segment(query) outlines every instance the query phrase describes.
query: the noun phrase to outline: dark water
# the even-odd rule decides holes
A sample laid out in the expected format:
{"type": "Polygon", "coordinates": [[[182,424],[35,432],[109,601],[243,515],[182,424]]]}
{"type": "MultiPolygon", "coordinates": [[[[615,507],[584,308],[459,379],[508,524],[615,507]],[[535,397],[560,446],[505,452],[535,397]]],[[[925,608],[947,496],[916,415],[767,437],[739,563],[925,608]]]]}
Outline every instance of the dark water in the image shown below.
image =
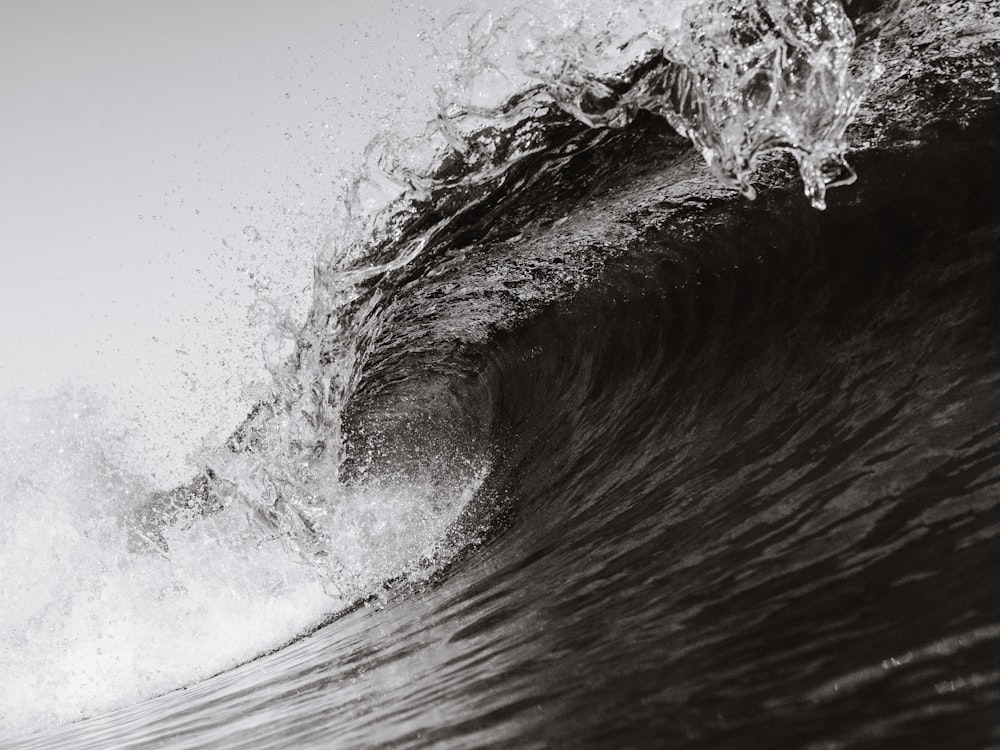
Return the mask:
{"type": "Polygon", "coordinates": [[[464,248],[461,263],[407,271],[352,409],[356,466],[366,443],[383,447],[373,461],[404,462],[414,433],[444,446],[489,446],[494,468],[456,531],[481,537],[429,585],[388,584],[383,596],[280,651],[181,692],[33,739],[34,747],[654,747],[687,748],[1000,747],[1000,193],[1000,122],[994,112],[965,129],[943,127],[919,147],[858,154],[859,185],[833,194],[827,212],[813,211],[798,193],[774,190],[753,203],[697,198],[620,217],[609,195],[634,207],[657,169],[677,169],[665,130],[644,122],[612,137],[594,135],[594,148],[530,189],[551,197],[544,206],[528,192],[490,218],[488,233],[472,219],[441,252],[464,248]],[[566,271],[571,239],[614,237],[616,220],[633,231],[583,277],[566,271]],[[563,292],[542,300],[523,296],[532,281],[563,292]],[[560,204],[568,222],[538,218],[560,204]],[[491,262],[504,266],[507,277],[487,274],[491,262]]]}

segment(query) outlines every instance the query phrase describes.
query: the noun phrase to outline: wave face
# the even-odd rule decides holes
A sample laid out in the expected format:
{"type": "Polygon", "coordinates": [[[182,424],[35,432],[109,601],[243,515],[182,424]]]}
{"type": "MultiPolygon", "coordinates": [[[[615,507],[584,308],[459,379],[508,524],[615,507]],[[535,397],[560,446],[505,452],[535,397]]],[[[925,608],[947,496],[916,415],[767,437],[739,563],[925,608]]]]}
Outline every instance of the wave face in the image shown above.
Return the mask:
{"type": "MultiPolygon", "coordinates": [[[[1000,162],[995,43],[919,75],[876,78],[870,45],[890,19],[925,49],[949,42],[948,24],[912,33],[925,7],[884,16],[880,4],[762,3],[697,5],[636,35],[633,16],[616,17],[606,37],[580,30],[540,34],[537,21],[487,16],[469,29],[471,57],[423,142],[375,141],[340,221],[319,249],[312,311],[274,367],[275,390],[182,489],[157,494],[88,453],[65,472],[0,446],[33,479],[0,486],[13,513],[8,538],[58,538],[67,559],[52,558],[34,583],[5,578],[21,629],[4,642],[3,706],[20,706],[16,693],[38,698],[7,724],[27,732],[164,692],[159,698],[0,745],[18,747],[904,747],[979,747],[1000,741],[1000,613],[995,582],[1000,566],[1000,304],[1000,206],[995,185],[1000,162]],[[851,118],[859,118],[856,185],[827,195],[825,188],[854,179],[842,156],[851,118]],[[89,505],[37,503],[69,482],[87,488],[89,505]],[[162,664],[128,658],[152,643],[162,664]],[[886,102],[860,109],[864,86],[886,102]],[[115,680],[126,687],[110,700],[100,694],[115,680]]],[[[80,409],[59,403],[60,439],[71,450],[80,409]]],[[[5,570],[32,567],[13,544],[3,546],[5,570]]],[[[1000,23],[986,12],[977,22],[981,38],[1000,23]]]]}

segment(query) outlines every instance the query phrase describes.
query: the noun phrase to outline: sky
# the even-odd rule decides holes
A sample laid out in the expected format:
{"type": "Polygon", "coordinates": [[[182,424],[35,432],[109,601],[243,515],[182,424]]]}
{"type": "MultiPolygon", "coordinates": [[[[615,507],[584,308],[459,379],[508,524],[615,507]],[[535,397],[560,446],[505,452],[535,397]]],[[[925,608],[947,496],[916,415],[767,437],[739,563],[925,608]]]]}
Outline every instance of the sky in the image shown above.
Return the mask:
{"type": "Polygon", "coordinates": [[[253,2],[173,0],[169,2],[5,0],[0,16],[0,276],[0,399],[42,396],[68,382],[104,393],[167,484],[184,473],[184,455],[206,435],[221,439],[240,422],[264,377],[260,344],[266,325],[247,313],[260,295],[301,311],[311,279],[312,241],[371,137],[382,128],[413,134],[433,113],[433,84],[440,79],[442,62],[422,37],[462,4],[340,1],[253,2]]]}

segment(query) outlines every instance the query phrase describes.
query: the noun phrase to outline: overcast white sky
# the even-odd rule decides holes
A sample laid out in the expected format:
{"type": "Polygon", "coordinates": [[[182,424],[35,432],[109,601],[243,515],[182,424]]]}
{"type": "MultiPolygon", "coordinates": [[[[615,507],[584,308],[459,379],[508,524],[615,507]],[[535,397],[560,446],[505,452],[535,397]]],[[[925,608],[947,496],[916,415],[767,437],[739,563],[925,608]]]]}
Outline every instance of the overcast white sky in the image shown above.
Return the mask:
{"type": "Polygon", "coordinates": [[[99,384],[159,447],[187,445],[210,428],[231,429],[247,406],[240,389],[260,371],[257,338],[245,314],[253,298],[248,273],[270,277],[275,294],[305,289],[311,277],[309,248],[302,238],[313,222],[293,212],[323,216],[368,139],[382,126],[406,131],[431,116],[435,66],[429,46],[416,37],[462,4],[455,0],[425,10],[409,2],[180,0],[166,2],[6,0],[0,9],[0,374],[0,399],[16,391],[43,392],[66,380],[99,384]],[[248,224],[261,233],[255,244],[243,235],[248,224]]]}

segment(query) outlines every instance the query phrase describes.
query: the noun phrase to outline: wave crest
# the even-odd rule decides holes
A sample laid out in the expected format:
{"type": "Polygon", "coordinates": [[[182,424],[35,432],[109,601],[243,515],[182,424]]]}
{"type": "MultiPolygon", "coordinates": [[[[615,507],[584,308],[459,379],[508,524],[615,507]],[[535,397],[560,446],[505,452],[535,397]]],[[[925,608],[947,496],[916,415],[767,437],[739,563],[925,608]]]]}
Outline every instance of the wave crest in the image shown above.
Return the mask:
{"type": "MultiPolygon", "coordinates": [[[[549,17],[521,10],[505,15],[486,14],[468,26],[465,52],[457,60],[451,85],[438,91],[440,113],[417,138],[381,136],[372,141],[343,208],[317,249],[312,307],[304,326],[289,328],[292,356],[274,365],[276,398],[256,411],[230,444],[231,451],[246,458],[235,471],[231,456],[212,459],[217,494],[239,499],[267,535],[277,534],[312,562],[324,567],[331,551],[315,520],[336,511],[346,452],[342,413],[359,385],[372,344],[384,324],[384,307],[399,285],[432,270],[454,227],[514,193],[546,170],[556,169],[573,134],[589,128],[623,128],[642,111],[661,117],[696,146],[719,179],[752,198],[751,172],[762,154],[787,151],[797,160],[807,196],[816,208],[824,207],[826,188],[855,179],[844,159],[844,132],[860,104],[864,86],[850,72],[856,34],[838,0],[712,0],[700,4],[671,3],[654,10],[632,3],[610,10],[609,18],[586,21],[583,16],[549,17]],[[515,168],[532,158],[525,175],[515,168]]],[[[462,469],[454,486],[467,487],[470,477],[462,469]]]]}

